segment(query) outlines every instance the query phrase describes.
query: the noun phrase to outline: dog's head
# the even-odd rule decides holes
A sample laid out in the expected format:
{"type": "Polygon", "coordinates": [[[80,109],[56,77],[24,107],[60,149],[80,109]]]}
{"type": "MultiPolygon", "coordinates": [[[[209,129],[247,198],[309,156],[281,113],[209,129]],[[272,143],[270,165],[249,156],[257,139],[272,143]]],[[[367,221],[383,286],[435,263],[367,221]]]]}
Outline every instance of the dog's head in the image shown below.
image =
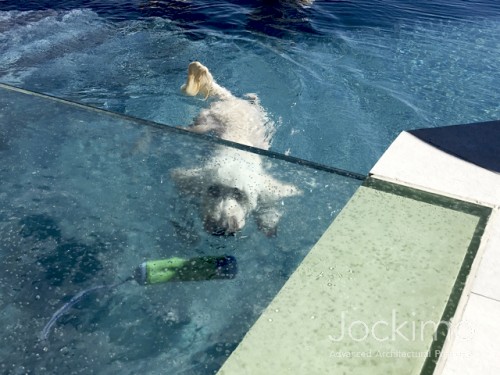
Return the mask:
{"type": "Polygon", "coordinates": [[[204,227],[207,232],[214,235],[233,235],[241,230],[245,225],[249,209],[248,198],[245,192],[235,187],[214,184],[208,187],[202,197],[202,207],[204,227]]]}
{"type": "Polygon", "coordinates": [[[193,96],[200,94],[206,98],[209,96],[212,89],[212,84],[214,81],[213,77],[209,71],[205,66],[198,62],[191,62],[188,68],[188,73],[186,83],[182,85],[181,89],[186,95],[193,96]]]}
{"type": "Polygon", "coordinates": [[[260,230],[268,236],[274,235],[282,213],[277,204],[280,199],[301,194],[301,191],[294,186],[279,181],[265,173],[244,172],[237,178],[231,178],[232,171],[227,170],[223,171],[215,169],[200,167],[202,168],[184,169],[180,168],[172,171],[172,176],[177,186],[183,194],[191,195],[200,199],[200,212],[204,227],[207,232],[214,235],[233,235],[243,229],[249,216],[253,216],[260,230]]]}
{"type": "Polygon", "coordinates": [[[172,171],[172,176],[181,194],[196,197],[200,206],[200,215],[203,221],[204,229],[209,233],[215,235],[232,235],[239,231],[245,226],[247,217],[251,210],[256,204],[257,197],[253,191],[248,192],[244,187],[232,181],[228,181],[218,178],[219,174],[216,170],[205,166],[200,168],[187,169],[179,168],[172,171]]]}

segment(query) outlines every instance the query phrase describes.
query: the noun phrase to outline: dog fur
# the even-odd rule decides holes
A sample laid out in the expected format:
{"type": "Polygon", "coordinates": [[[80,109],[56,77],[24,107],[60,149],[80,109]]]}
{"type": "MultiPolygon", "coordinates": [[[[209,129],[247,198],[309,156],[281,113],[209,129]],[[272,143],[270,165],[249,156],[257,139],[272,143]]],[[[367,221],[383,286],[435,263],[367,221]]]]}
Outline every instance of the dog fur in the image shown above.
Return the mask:
{"type": "MultiPolygon", "coordinates": [[[[176,169],[171,173],[177,186],[182,192],[200,197],[201,201],[200,209],[205,231],[215,235],[230,235],[242,230],[249,216],[254,217],[260,230],[269,235],[274,235],[282,213],[276,204],[283,198],[301,194],[295,186],[281,182],[271,176],[264,166],[263,160],[260,155],[228,147],[219,146],[203,165],[190,169],[176,169]]],[[[250,94],[246,95],[247,99],[237,98],[230,91],[216,83],[208,69],[199,62],[192,62],[188,68],[187,82],[180,88],[188,96],[202,95],[205,99],[214,98],[208,109],[203,109],[188,130],[199,134],[212,133],[223,139],[267,150],[270,146],[270,141],[274,131],[274,125],[260,104],[256,95],[250,94]]]]}

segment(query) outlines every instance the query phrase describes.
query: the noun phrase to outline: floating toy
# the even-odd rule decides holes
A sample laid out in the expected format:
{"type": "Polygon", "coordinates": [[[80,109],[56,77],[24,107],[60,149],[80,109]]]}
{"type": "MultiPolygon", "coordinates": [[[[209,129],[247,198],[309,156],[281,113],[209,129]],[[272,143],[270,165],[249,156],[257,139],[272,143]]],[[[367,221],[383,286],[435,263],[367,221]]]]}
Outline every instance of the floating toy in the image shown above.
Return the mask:
{"type": "Polygon", "coordinates": [[[155,284],[168,282],[191,281],[198,281],[222,279],[233,279],[237,273],[237,266],[236,259],[232,256],[206,256],[187,259],[175,257],[166,259],[149,261],[142,263],[135,271],[133,275],[117,283],[95,286],[82,291],[75,295],[66,303],[54,313],[49,321],[44,327],[40,335],[41,341],[47,341],[51,330],[59,318],[65,314],[70,308],[88,294],[94,291],[105,289],[114,289],[129,281],[135,280],[138,284],[143,285],[155,284]]]}

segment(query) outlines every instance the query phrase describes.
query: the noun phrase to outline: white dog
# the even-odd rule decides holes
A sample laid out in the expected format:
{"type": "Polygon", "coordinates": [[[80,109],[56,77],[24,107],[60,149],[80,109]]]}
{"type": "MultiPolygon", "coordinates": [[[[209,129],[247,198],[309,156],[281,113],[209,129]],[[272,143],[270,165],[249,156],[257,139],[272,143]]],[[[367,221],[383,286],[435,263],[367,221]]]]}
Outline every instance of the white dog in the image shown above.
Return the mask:
{"type": "MultiPolygon", "coordinates": [[[[183,192],[199,196],[201,200],[201,213],[206,232],[216,235],[228,235],[236,233],[244,227],[248,216],[253,215],[260,230],[269,235],[275,234],[278,222],[282,214],[277,207],[277,203],[280,199],[300,194],[300,192],[295,186],[283,183],[273,178],[264,167],[262,158],[256,154],[220,145],[204,164],[192,169],[174,169],[172,175],[179,189],[183,192]]],[[[247,95],[248,100],[235,97],[226,89],[217,84],[208,69],[197,61],[189,64],[187,82],[181,88],[184,93],[191,96],[202,95],[206,98],[211,97],[217,100],[212,102],[209,108],[202,111],[188,130],[198,133],[214,133],[223,139],[267,150],[270,146],[270,139],[274,130],[274,124],[270,121],[255,95],[247,95]]]]}

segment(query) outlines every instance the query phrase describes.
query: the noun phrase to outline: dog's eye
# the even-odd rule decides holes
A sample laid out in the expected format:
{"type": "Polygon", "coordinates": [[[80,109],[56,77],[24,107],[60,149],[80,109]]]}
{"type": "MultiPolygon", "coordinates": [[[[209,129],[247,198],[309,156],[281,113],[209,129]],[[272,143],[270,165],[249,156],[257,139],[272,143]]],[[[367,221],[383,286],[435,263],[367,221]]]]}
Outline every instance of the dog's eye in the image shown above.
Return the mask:
{"type": "Polygon", "coordinates": [[[242,192],[238,188],[234,188],[232,191],[232,197],[238,201],[240,201],[244,199],[244,196],[242,192]]]}
{"type": "Polygon", "coordinates": [[[208,188],[208,194],[214,197],[219,197],[221,195],[219,186],[213,185],[208,188]]]}

